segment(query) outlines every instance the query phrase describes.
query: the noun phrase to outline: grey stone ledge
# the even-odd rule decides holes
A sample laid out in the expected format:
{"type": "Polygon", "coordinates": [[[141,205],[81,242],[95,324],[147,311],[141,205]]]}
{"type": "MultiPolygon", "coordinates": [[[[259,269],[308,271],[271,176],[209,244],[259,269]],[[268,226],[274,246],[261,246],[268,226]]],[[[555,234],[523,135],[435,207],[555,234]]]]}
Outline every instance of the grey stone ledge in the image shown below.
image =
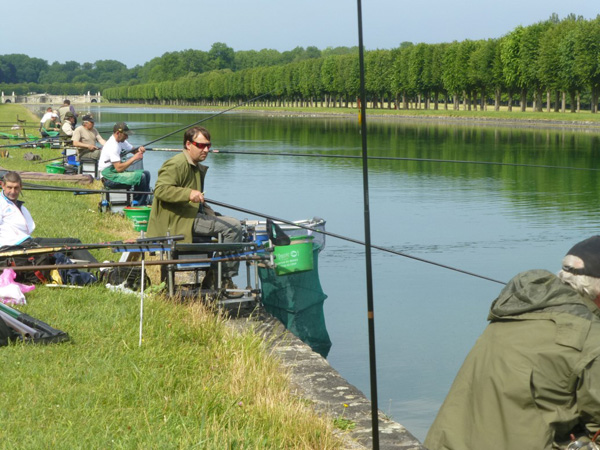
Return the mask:
{"type": "MultiPolygon", "coordinates": [[[[371,403],[362,392],[348,382],[323,358],[286,329],[281,322],[260,308],[248,316],[231,319],[228,323],[239,329],[251,328],[264,339],[271,351],[290,372],[293,391],[298,396],[309,401],[318,413],[327,415],[331,420],[342,417],[353,422],[356,426],[351,430],[338,432],[347,449],[373,448],[371,403]]],[[[380,449],[426,450],[424,446],[402,425],[389,419],[380,411],[378,415],[380,449]]]]}

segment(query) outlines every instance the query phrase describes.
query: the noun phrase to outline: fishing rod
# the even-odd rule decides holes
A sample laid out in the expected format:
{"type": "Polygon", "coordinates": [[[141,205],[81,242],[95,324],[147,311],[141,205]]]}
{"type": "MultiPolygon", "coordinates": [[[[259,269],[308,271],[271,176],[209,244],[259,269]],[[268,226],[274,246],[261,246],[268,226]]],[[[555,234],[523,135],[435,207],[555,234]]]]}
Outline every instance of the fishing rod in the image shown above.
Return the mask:
{"type": "Polygon", "coordinates": [[[11,317],[28,326],[42,331],[51,335],[55,335],[61,333],[61,331],[54,328],[42,321],[22,312],[10,307],[10,306],[0,303],[0,310],[11,317]]]}
{"type": "Polygon", "coordinates": [[[367,138],[366,113],[365,69],[362,24],[362,11],[361,0],[357,0],[359,63],[360,109],[359,122],[361,127],[363,188],[364,220],[365,250],[366,281],[367,291],[367,313],[369,344],[369,355],[371,402],[372,436],[374,449],[379,450],[379,432],[377,380],[374,310],[374,299],[372,277],[371,244],[369,199],[367,138]]]}
{"type": "MultiPolygon", "coordinates": [[[[425,162],[446,163],[469,164],[505,166],[518,167],[541,168],[567,170],[600,171],[600,168],[577,167],[567,166],[540,165],[513,163],[507,163],[487,161],[453,160],[425,158],[399,157],[372,156],[368,156],[368,160],[382,160],[405,161],[425,162]]],[[[281,156],[328,158],[357,159],[362,159],[362,156],[353,155],[325,154],[294,153],[286,152],[275,152],[243,151],[219,150],[215,153],[231,154],[281,156]]]]}
{"type": "Polygon", "coordinates": [[[33,164],[41,164],[43,163],[55,161],[68,158],[67,157],[67,155],[62,154],[61,156],[54,158],[43,160],[37,161],[33,161],[33,164]]]}
{"type": "MultiPolygon", "coordinates": [[[[0,265],[0,270],[11,269],[17,272],[23,272],[37,270],[43,270],[82,269],[94,269],[118,267],[130,267],[141,266],[143,261],[145,265],[163,265],[192,264],[220,262],[247,261],[266,261],[270,260],[270,255],[264,254],[253,254],[249,255],[227,256],[208,258],[192,258],[183,260],[179,259],[175,260],[145,260],[116,262],[108,262],[86,263],[37,265],[17,266],[4,266],[0,265]]],[[[264,249],[265,253],[269,249],[264,249]]]]}
{"type": "Polygon", "coordinates": [[[16,256],[24,256],[32,254],[36,254],[62,252],[66,252],[80,250],[86,250],[106,248],[125,249],[143,249],[150,248],[160,250],[170,248],[170,242],[183,240],[186,236],[182,235],[174,235],[172,236],[146,238],[141,238],[131,242],[116,241],[103,243],[61,245],[49,246],[31,247],[20,249],[0,251],[0,258],[16,256]]]}
{"type": "MultiPolygon", "coordinates": [[[[366,246],[365,242],[338,234],[322,230],[314,229],[309,226],[298,224],[292,221],[272,216],[262,213],[205,198],[206,202],[234,210],[295,226],[360,245],[366,246]]],[[[142,191],[108,190],[83,189],[38,185],[34,185],[23,183],[23,189],[32,190],[73,192],[77,195],[109,193],[149,194],[152,192],[142,191]]],[[[401,252],[388,248],[375,245],[371,245],[372,248],[425,263],[433,265],[497,283],[504,285],[505,282],[450,266],[401,252]]]]}
{"type": "Polygon", "coordinates": [[[58,137],[54,138],[50,137],[52,138],[47,138],[31,141],[24,142],[19,144],[9,144],[1,145],[0,148],[37,148],[38,145],[42,146],[43,145],[52,144],[50,145],[60,142],[58,137]]]}
{"type": "MultiPolygon", "coordinates": [[[[170,124],[168,125],[160,125],[145,127],[138,127],[130,128],[131,131],[138,131],[150,129],[167,128],[167,127],[171,128],[175,126],[175,124],[170,124]]],[[[113,131],[112,128],[103,129],[101,126],[100,129],[97,129],[98,132],[107,133],[111,133],[111,135],[113,131]]]]}
{"type": "Polygon", "coordinates": [[[75,195],[80,195],[101,194],[105,193],[118,194],[152,194],[152,191],[139,191],[120,189],[83,189],[71,188],[56,186],[57,187],[51,186],[36,185],[23,182],[23,190],[33,190],[55,192],[71,192],[75,195]]]}
{"type": "Polygon", "coordinates": [[[23,339],[36,339],[41,337],[41,333],[33,328],[21,322],[4,311],[0,309],[0,319],[4,321],[7,326],[8,326],[19,334],[20,334],[23,339]]]}
{"type": "MultiPolygon", "coordinates": [[[[193,123],[169,133],[162,136],[147,143],[141,146],[145,147],[182,131],[184,131],[192,127],[218,116],[244,105],[255,101],[270,94],[273,91],[268,91],[270,92],[265,93],[229,108],[193,123]]],[[[120,156],[124,156],[130,153],[135,153],[139,147],[137,147],[124,153],[120,156]]]]}
{"type": "MultiPolygon", "coordinates": [[[[209,199],[205,197],[205,202],[230,209],[261,217],[305,229],[350,242],[364,246],[366,245],[365,242],[352,238],[323,230],[316,229],[306,225],[268,215],[266,214],[235,206],[209,199]]],[[[375,245],[371,245],[372,248],[425,263],[461,273],[486,280],[505,285],[505,282],[454,267],[411,255],[388,248],[375,245]]]]}

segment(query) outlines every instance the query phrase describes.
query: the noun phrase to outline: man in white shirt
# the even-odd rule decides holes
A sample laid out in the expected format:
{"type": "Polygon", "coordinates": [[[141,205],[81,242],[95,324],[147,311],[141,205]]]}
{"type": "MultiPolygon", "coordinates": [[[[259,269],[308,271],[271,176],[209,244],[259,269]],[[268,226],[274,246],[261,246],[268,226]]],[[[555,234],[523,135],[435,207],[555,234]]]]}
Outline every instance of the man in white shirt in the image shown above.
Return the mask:
{"type": "Polygon", "coordinates": [[[18,245],[29,239],[31,234],[35,228],[35,224],[28,210],[18,198],[22,189],[22,183],[20,175],[16,172],[7,172],[0,183],[2,190],[0,194],[0,246],[9,246],[18,245]]]}
{"type": "Polygon", "coordinates": [[[134,194],[134,201],[137,201],[139,205],[147,205],[151,203],[149,192],[150,190],[150,173],[145,170],[132,170],[132,165],[138,161],[142,161],[145,148],[142,146],[134,148],[127,140],[130,130],[127,124],[123,122],[119,122],[113,126],[113,134],[103,146],[99,159],[99,164],[98,169],[101,174],[102,180],[105,186],[109,189],[121,189],[133,186],[135,191],[146,192],[143,194],[134,194]],[[132,157],[128,159],[123,158],[126,153],[133,153],[132,157]]]}
{"type": "Polygon", "coordinates": [[[40,125],[39,130],[41,131],[42,128],[47,120],[50,119],[53,113],[52,107],[48,107],[46,111],[42,117],[40,121],[40,125]]]}
{"type": "MultiPolygon", "coordinates": [[[[0,251],[23,249],[45,246],[67,246],[81,244],[81,240],[74,238],[32,238],[31,235],[36,227],[32,217],[30,213],[19,198],[22,188],[22,180],[19,173],[12,171],[4,174],[3,179],[0,183],[2,190],[0,194],[0,251]]],[[[30,272],[31,276],[25,276],[25,272],[18,272],[16,280],[20,282],[46,282],[48,272],[30,272]]],[[[63,251],[67,257],[86,261],[97,262],[87,249],[63,251]]],[[[50,255],[45,253],[35,258],[33,264],[36,265],[53,263],[50,259],[44,257],[50,255]]],[[[5,257],[2,264],[6,264],[5,257]]]]}

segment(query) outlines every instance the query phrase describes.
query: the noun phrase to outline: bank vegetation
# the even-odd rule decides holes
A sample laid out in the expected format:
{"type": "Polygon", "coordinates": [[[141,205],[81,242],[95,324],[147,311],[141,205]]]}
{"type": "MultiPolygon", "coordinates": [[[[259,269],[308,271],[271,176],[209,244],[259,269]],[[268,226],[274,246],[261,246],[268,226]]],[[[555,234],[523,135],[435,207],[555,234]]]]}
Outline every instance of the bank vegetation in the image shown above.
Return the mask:
{"type": "MultiPolygon", "coordinates": [[[[139,346],[140,295],[115,292],[100,285],[81,289],[39,286],[27,296],[27,304],[18,309],[70,334],[71,342],[51,345],[14,344],[1,348],[3,388],[0,397],[0,436],[3,448],[190,448],[223,449],[340,448],[333,432],[333,422],[315,415],[305,401],[291,394],[288,377],[276,360],[270,356],[262,339],[251,333],[233,332],[225,317],[210,306],[198,302],[184,303],[149,294],[145,297],[143,343],[139,346]]],[[[140,236],[122,216],[98,213],[99,196],[75,196],[71,193],[25,190],[23,197],[37,224],[34,236],[51,237],[79,237],[85,244],[140,236]]],[[[10,149],[9,157],[0,159],[0,165],[6,169],[44,171],[44,165],[23,160],[23,154],[32,149],[10,149]]],[[[14,121],[17,113],[22,118],[29,113],[19,106],[0,105],[0,122],[14,121]]],[[[60,151],[40,148],[32,150],[44,159],[56,158],[60,151]]],[[[105,250],[95,254],[98,260],[114,259],[119,256],[105,250]]]]}

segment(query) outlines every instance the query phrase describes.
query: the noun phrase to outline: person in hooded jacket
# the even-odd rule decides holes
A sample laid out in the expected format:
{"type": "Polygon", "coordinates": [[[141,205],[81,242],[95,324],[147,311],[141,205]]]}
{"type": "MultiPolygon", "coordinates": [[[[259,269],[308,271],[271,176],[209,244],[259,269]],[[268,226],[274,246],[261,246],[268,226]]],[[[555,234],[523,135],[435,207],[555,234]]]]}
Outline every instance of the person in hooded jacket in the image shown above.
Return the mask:
{"type": "Polygon", "coordinates": [[[517,449],[594,448],[585,446],[600,429],[600,236],[594,236],[573,246],[564,258],[561,271],[556,275],[544,270],[531,270],[519,274],[511,280],[492,304],[488,318],[490,322],[466,358],[424,442],[429,450],[517,449]]]}

